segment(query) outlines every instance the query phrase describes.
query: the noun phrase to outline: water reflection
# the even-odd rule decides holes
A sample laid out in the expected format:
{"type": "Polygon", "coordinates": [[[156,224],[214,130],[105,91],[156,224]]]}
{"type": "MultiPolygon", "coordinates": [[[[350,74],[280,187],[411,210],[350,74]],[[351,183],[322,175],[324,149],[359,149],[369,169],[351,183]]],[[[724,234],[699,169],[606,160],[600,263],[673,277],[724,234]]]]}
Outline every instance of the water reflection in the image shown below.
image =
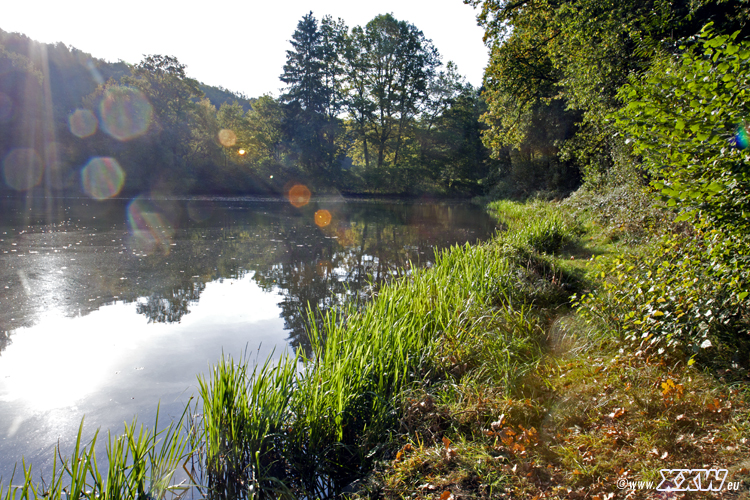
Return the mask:
{"type": "Polygon", "coordinates": [[[148,319],[150,323],[168,323],[179,322],[184,315],[190,312],[189,305],[197,303],[200,297],[201,292],[205,289],[205,283],[195,282],[190,282],[186,288],[173,289],[167,294],[159,292],[139,300],[136,309],[137,313],[145,315],[148,319]]]}
{"type": "Polygon", "coordinates": [[[432,262],[433,248],[485,238],[495,229],[491,220],[477,208],[453,204],[409,204],[364,202],[332,203],[313,201],[299,209],[282,202],[195,200],[173,201],[174,229],[167,251],[149,254],[130,237],[130,225],[124,218],[131,208],[124,199],[101,202],[69,200],[52,215],[45,205],[31,206],[6,198],[0,202],[3,218],[0,225],[0,312],[0,350],[9,342],[8,332],[34,323],[38,317],[53,307],[67,316],[83,316],[115,300],[136,304],[136,311],[153,323],[180,322],[201,297],[207,283],[228,278],[240,279],[248,274],[264,290],[280,294],[279,310],[293,346],[306,345],[303,313],[308,306],[324,312],[348,299],[365,298],[372,288],[412,265],[424,265],[432,262]],[[324,210],[330,217],[329,224],[319,225],[315,215],[324,210]]]}
{"type": "Polygon", "coordinates": [[[160,400],[163,414],[179,417],[194,387],[196,373],[204,373],[225,352],[239,355],[244,348],[257,349],[259,359],[284,350],[286,343],[307,348],[304,312],[309,306],[324,313],[348,300],[365,300],[375,287],[413,265],[425,265],[432,261],[433,248],[487,237],[495,226],[480,209],[461,205],[407,204],[313,200],[297,208],[286,200],[167,200],[161,199],[103,200],[28,197],[0,199],[0,475],[7,477],[23,455],[42,471],[57,440],[69,447],[84,413],[88,429],[116,429],[135,414],[148,423],[160,400]],[[168,223],[169,235],[159,240],[157,252],[134,236],[134,226],[149,234],[161,234],[168,223]],[[148,225],[158,213],[164,223],[148,225]]]}

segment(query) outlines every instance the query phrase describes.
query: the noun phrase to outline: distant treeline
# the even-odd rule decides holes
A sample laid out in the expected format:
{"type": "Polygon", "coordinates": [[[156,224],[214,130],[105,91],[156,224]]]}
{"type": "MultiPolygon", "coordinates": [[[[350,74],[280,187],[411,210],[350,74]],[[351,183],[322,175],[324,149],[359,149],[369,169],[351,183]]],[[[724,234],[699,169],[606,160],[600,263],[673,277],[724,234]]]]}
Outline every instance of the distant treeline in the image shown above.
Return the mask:
{"type": "Polygon", "coordinates": [[[293,34],[281,80],[287,87],[278,99],[267,94],[250,100],[222,88],[208,87],[188,77],[185,66],[172,56],[149,55],[136,65],[104,62],[74,48],[35,42],[23,35],[0,32],[0,159],[3,163],[3,191],[44,190],[58,192],[84,192],[97,199],[125,193],[246,193],[283,192],[292,183],[305,183],[312,189],[353,193],[481,195],[496,163],[481,142],[479,117],[484,111],[479,90],[466,83],[451,62],[442,67],[439,53],[415,26],[382,14],[363,27],[347,28],[343,21],[327,17],[318,22],[311,13],[304,16],[293,34]]]}

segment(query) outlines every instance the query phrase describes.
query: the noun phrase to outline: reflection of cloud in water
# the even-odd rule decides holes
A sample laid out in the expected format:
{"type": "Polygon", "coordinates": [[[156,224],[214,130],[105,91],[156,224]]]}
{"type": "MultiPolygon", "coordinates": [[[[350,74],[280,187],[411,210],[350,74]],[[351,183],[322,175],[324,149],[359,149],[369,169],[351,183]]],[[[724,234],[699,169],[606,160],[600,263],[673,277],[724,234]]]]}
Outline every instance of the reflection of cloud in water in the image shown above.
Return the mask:
{"type": "MultiPolygon", "coordinates": [[[[245,335],[225,347],[233,353],[248,343],[254,349],[262,339],[253,339],[253,324],[278,319],[277,296],[262,291],[252,280],[252,274],[243,279],[216,281],[201,286],[201,301],[193,305],[191,312],[183,317],[181,323],[149,324],[151,319],[133,313],[134,304],[119,302],[105,306],[83,317],[66,317],[59,311],[51,311],[41,317],[34,326],[13,331],[12,344],[3,352],[0,367],[0,403],[21,402],[32,412],[47,411],[51,409],[76,406],[93,393],[105,391],[107,386],[118,381],[135,369],[132,360],[161,358],[165,361],[172,353],[163,350],[173,348],[182,352],[194,350],[212,339],[217,357],[222,347],[220,328],[236,331],[235,326],[246,325],[239,330],[245,335]],[[165,344],[161,339],[172,339],[165,344]]],[[[182,366],[179,377],[185,388],[194,385],[194,376],[206,367],[202,352],[198,366],[182,366]]],[[[274,344],[282,343],[282,330],[277,326],[278,338],[274,344]]],[[[181,360],[177,358],[168,362],[180,364],[181,360]]],[[[0,429],[1,435],[8,429],[0,429]]]]}

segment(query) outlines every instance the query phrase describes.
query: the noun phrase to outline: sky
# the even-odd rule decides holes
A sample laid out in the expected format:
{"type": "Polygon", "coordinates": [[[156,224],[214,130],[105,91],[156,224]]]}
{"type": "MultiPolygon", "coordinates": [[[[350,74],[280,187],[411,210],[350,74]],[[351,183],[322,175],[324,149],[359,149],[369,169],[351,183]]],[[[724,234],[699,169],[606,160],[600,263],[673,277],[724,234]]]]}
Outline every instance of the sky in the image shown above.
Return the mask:
{"type": "Polygon", "coordinates": [[[8,32],[19,32],[43,43],[62,42],[102,59],[113,62],[120,60],[136,65],[146,54],[172,55],[187,66],[187,75],[209,85],[220,86],[253,98],[266,93],[277,96],[283,84],[278,77],[282,73],[291,36],[303,15],[311,11],[318,20],[327,15],[343,19],[349,27],[362,26],[379,14],[392,13],[395,18],[413,23],[440,51],[444,63],[452,60],[470,83],[479,87],[489,54],[482,41],[483,30],[476,25],[475,9],[459,0],[382,0],[375,2],[354,2],[350,0],[309,0],[257,1],[225,0],[217,3],[164,0],[131,0],[127,2],[103,2],[99,0],[34,0],[27,2],[4,2],[0,19],[0,28],[8,32]]]}

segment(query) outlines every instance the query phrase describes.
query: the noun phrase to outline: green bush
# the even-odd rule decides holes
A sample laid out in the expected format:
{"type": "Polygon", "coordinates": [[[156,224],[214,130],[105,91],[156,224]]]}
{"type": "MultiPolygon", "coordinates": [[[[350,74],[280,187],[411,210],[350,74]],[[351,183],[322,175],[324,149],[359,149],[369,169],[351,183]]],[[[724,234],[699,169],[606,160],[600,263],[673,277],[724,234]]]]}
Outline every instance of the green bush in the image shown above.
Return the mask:
{"type": "Polygon", "coordinates": [[[727,236],[715,230],[691,235],[667,236],[636,254],[620,254],[616,258],[602,259],[598,262],[602,283],[598,290],[578,298],[577,305],[582,316],[590,321],[602,322],[617,333],[633,349],[652,354],[677,353],[709,365],[738,363],[746,366],[750,365],[748,354],[750,311],[745,300],[747,293],[739,291],[746,276],[746,270],[728,264],[732,259],[714,259],[714,247],[727,248],[727,236]]]}
{"type": "Polygon", "coordinates": [[[736,42],[739,31],[731,35],[713,35],[709,24],[698,36],[685,41],[679,58],[665,56],[657,60],[643,78],[634,78],[618,92],[626,106],[615,115],[616,124],[628,138],[636,154],[642,155],[644,164],[654,178],[653,185],[665,195],[669,205],[682,210],[681,219],[695,221],[706,227],[719,227],[734,234],[747,234],[750,229],[750,149],[745,143],[750,112],[750,41],[736,42]]]}

